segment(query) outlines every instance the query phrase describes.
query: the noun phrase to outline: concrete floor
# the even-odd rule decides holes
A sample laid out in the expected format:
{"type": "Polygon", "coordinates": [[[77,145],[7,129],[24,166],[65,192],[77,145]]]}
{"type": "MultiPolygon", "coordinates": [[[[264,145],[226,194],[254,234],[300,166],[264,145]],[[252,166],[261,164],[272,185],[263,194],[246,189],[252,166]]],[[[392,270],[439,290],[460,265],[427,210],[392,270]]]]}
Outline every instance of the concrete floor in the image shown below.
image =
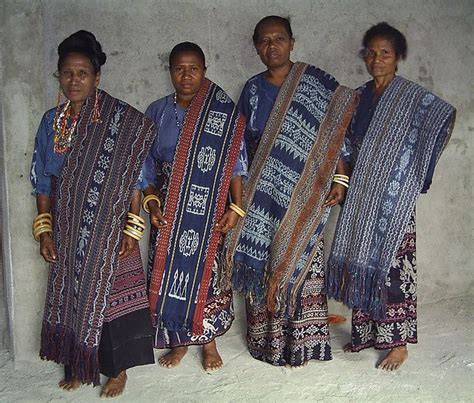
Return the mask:
{"type": "MultiPolygon", "coordinates": [[[[474,401],[474,351],[473,344],[474,316],[473,311],[474,297],[466,297],[442,301],[435,304],[424,304],[419,307],[419,344],[409,347],[410,358],[398,372],[388,373],[374,368],[383,353],[368,349],[360,353],[344,353],[341,346],[348,340],[350,327],[348,322],[331,328],[334,358],[330,363],[312,362],[302,369],[291,369],[274,367],[252,359],[247,352],[244,337],[244,320],[241,299],[236,300],[237,319],[229,332],[217,341],[225,363],[223,370],[208,375],[200,368],[200,350],[196,347],[192,347],[179,367],[169,370],[154,365],[130,369],[127,391],[113,401],[141,402],[156,401],[230,402],[235,401],[340,401],[351,402],[370,401],[391,402],[432,401],[461,402],[474,401]]],[[[64,392],[56,386],[62,374],[60,367],[46,362],[18,363],[16,368],[6,352],[1,352],[0,357],[0,402],[27,401],[54,402],[60,401],[83,402],[99,401],[99,389],[84,385],[77,392],[64,392]]],[[[331,311],[344,312],[342,307],[333,305],[331,311]]]]}

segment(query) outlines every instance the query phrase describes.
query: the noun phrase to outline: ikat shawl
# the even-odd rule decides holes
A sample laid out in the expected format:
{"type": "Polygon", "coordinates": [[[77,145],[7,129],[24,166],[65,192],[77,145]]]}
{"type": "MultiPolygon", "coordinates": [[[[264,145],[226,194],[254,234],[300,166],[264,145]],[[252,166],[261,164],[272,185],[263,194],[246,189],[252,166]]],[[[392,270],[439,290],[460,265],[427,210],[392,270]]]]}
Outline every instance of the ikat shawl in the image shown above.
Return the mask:
{"type": "Polygon", "coordinates": [[[327,287],[328,295],[344,302],[348,307],[361,309],[372,315],[374,319],[384,319],[387,298],[385,282],[392,262],[400,245],[418,196],[421,192],[430,162],[437,162],[450,137],[455,122],[455,109],[450,105],[417,84],[398,76],[392,80],[379,101],[364,139],[351,179],[344,207],[339,218],[328,264],[327,287]]]}
{"type": "MultiPolygon", "coordinates": [[[[76,131],[74,142],[65,161],[56,191],[56,205],[54,209],[54,240],[59,262],[50,265],[42,332],[40,357],[71,366],[72,374],[85,383],[99,384],[98,349],[109,296],[116,272],[121,238],[134,187],[155,134],[153,123],[129,105],[112,97],[103,91],[99,91],[100,122],[91,122],[95,96],[89,97],[83,107],[76,131]]],[[[110,315],[116,317],[121,314],[116,308],[110,315]]]]}
{"type": "Polygon", "coordinates": [[[156,250],[150,289],[150,306],[157,323],[172,331],[189,329],[195,334],[203,334],[203,313],[212,272],[212,268],[221,236],[215,227],[225,210],[233,168],[239,153],[245,125],[243,118],[230,98],[220,87],[205,78],[203,83],[191,102],[185,117],[176,148],[167,195],[164,206],[164,214],[170,224],[159,231],[156,242],[156,250]]]}
{"type": "MultiPolygon", "coordinates": [[[[233,268],[234,288],[259,301],[266,298],[268,310],[290,315],[296,307],[298,293],[317,250],[316,246],[330,211],[322,206],[330,188],[344,138],[344,134],[356,104],[356,91],[339,85],[332,77],[316,67],[299,62],[294,64],[280,90],[268,120],[249,172],[249,179],[245,186],[244,208],[247,212],[245,219],[241,220],[227,241],[226,249],[227,265],[233,268]]],[[[230,284],[230,269],[222,279],[223,286],[230,284]]]]}

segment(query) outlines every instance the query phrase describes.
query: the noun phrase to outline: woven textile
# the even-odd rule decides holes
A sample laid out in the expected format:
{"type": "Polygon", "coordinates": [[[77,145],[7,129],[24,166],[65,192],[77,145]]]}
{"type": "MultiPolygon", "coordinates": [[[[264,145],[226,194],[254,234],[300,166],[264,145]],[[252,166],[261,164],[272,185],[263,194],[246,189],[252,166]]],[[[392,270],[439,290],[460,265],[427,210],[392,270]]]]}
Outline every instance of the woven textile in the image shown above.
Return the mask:
{"type": "Polygon", "coordinates": [[[430,162],[438,160],[451,134],[455,118],[456,109],[417,84],[398,76],[392,80],[379,101],[358,156],[343,210],[339,218],[328,264],[328,295],[342,301],[350,307],[360,309],[369,314],[375,319],[384,319],[386,312],[387,290],[385,286],[386,278],[402,240],[417,198],[423,186],[430,162]]]}
{"type": "Polygon", "coordinates": [[[98,348],[108,300],[117,266],[121,236],[135,183],[155,134],[153,123],[129,105],[100,90],[99,97],[101,122],[91,122],[95,96],[89,97],[83,106],[74,141],[58,181],[56,204],[54,215],[54,240],[59,262],[50,265],[49,276],[42,331],[40,357],[71,366],[72,375],[79,378],[81,382],[99,384],[98,348]]]}
{"type": "Polygon", "coordinates": [[[390,349],[410,343],[417,343],[417,283],[416,260],[416,233],[415,212],[413,212],[399,249],[391,267],[385,285],[387,289],[386,319],[380,321],[374,320],[367,313],[355,308],[352,313],[352,324],[351,337],[352,351],[356,352],[371,347],[378,349],[390,349]]]}
{"type": "MultiPolygon", "coordinates": [[[[294,64],[280,90],[268,120],[259,146],[253,160],[245,190],[244,209],[248,210],[245,219],[240,221],[227,244],[227,265],[234,268],[234,287],[261,302],[265,297],[269,311],[291,315],[294,311],[298,292],[308,272],[315,253],[317,241],[323,230],[329,211],[322,206],[329,190],[344,137],[344,133],[355,107],[356,96],[354,91],[342,86],[334,86],[334,79],[315,67],[299,62],[294,64]]],[[[225,285],[229,280],[229,274],[222,280],[225,285]]]]}
{"type": "Polygon", "coordinates": [[[156,250],[150,289],[150,306],[157,323],[161,323],[166,329],[172,331],[191,329],[195,335],[203,333],[203,314],[212,273],[212,269],[221,235],[214,227],[223,215],[228,195],[232,171],[239,153],[245,124],[234,104],[224,91],[211,81],[204,79],[203,83],[191,102],[185,118],[176,149],[170,180],[164,207],[164,214],[171,224],[160,230],[156,242],[156,250]]]}

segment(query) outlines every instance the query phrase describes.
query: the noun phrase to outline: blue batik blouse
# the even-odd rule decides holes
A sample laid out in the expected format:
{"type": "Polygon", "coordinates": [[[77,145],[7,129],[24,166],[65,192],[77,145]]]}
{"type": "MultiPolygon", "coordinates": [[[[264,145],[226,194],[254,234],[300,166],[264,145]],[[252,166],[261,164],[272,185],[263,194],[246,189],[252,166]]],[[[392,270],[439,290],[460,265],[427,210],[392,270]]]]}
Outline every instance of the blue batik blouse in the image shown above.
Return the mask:
{"type": "MultiPolygon", "coordinates": [[[[176,113],[174,105],[174,94],[170,94],[151,103],[144,114],[158,125],[158,132],[144,165],[142,172],[143,183],[147,186],[156,184],[157,161],[167,162],[171,163],[173,161],[181,127],[187,110],[179,105],[176,105],[176,113]]],[[[247,151],[243,140],[242,142],[239,156],[233,169],[232,177],[239,176],[247,177],[248,173],[247,151]]]]}

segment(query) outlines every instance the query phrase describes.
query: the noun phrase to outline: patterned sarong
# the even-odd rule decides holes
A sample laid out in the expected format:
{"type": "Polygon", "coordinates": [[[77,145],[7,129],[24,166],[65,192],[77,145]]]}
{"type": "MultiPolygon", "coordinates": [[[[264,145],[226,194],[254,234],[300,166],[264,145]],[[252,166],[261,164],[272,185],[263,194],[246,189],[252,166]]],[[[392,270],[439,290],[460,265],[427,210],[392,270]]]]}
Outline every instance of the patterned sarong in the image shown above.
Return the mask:
{"type": "Polygon", "coordinates": [[[170,331],[189,329],[195,334],[203,334],[203,313],[214,263],[221,234],[214,228],[222,216],[226,205],[233,167],[239,154],[245,123],[234,104],[224,91],[206,78],[191,102],[185,118],[176,149],[164,210],[164,214],[171,224],[160,230],[156,243],[156,251],[150,289],[150,306],[157,322],[170,331]]]}
{"type": "Polygon", "coordinates": [[[386,277],[402,240],[417,198],[421,191],[431,162],[437,162],[451,134],[455,119],[455,111],[453,107],[418,85],[401,77],[395,77],[384,92],[379,102],[363,142],[351,179],[346,201],[338,222],[328,265],[328,295],[344,302],[348,307],[361,309],[371,314],[374,319],[384,319],[387,297],[386,277]]]}
{"type": "MultiPolygon", "coordinates": [[[[330,211],[322,207],[329,190],[344,137],[345,130],[349,122],[356,103],[355,91],[339,85],[321,69],[302,63],[295,63],[279,92],[252,164],[245,190],[244,209],[248,210],[245,219],[240,221],[227,244],[227,266],[234,266],[234,286],[256,300],[267,299],[267,306],[270,311],[291,315],[295,308],[298,292],[305,279],[317,249],[316,246],[330,211]]],[[[221,279],[225,283],[230,283],[228,272],[226,278],[221,279]]]]}
{"type": "MultiPolygon", "coordinates": [[[[98,348],[109,296],[116,271],[122,230],[124,226],[131,199],[133,187],[140,173],[141,168],[155,135],[153,123],[129,105],[100,90],[99,100],[101,121],[97,123],[91,121],[95,96],[89,97],[83,108],[74,143],[66,160],[57,187],[57,198],[54,219],[54,240],[59,262],[50,265],[49,276],[42,331],[40,357],[70,366],[73,375],[85,383],[99,384],[98,348]]],[[[120,316],[120,310],[115,310],[110,319],[120,316]]]]}

